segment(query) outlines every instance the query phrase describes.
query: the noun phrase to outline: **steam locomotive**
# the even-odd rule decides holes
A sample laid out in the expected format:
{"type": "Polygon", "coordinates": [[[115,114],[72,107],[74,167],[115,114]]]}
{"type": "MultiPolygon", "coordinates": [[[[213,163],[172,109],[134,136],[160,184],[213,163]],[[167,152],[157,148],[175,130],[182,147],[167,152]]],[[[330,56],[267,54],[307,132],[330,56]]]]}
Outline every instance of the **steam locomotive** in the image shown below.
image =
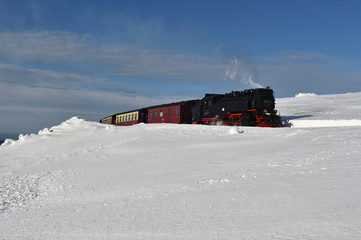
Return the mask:
{"type": "Polygon", "coordinates": [[[117,125],[122,126],[131,125],[139,123],[167,123],[190,124],[223,125],[255,126],[262,127],[279,127],[282,121],[275,108],[275,100],[273,90],[269,87],[265,88],[258,88],[241,91],[234,91],[224,94],[206,94],[203,99],[185,101],[160,105],[148,107],[130,111],[118,113],[101,119],[100,123],[117,125]]]}

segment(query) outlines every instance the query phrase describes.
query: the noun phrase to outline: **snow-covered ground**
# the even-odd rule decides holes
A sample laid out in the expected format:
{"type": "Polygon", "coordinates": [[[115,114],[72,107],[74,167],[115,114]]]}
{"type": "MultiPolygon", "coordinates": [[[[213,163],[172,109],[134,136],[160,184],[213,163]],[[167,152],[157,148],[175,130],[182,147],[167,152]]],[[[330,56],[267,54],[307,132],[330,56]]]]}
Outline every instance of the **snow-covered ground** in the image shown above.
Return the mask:
{"type": "Polygon", "coordinates": [[[282,115],[294,127],[280,128],[265,128],[161,124],[118,127],[72,118],[57,126],[42,130],[37,134],[21,136],[17,141],[7,140],[0,148],[0,239],[214,239],[361,239],[361,92],[348,94],[320,96],[313,94],[301,94],[294,98],[277,99],[276,107],[282,115]]]}

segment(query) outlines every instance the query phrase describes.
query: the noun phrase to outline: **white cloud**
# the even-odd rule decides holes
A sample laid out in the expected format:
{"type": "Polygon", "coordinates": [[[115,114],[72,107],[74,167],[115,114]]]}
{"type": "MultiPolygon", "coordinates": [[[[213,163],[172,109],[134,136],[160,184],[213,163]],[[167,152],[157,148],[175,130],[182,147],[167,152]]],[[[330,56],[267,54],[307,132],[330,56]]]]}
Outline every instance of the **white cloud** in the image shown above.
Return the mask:
{"type": "Polygon", "coordinates": [[[90,88],[92,84],[96,84],[104,86],[111,85],[112,87],[125,85],[126,84],[120,81],[111,81],[105,78],[97,78],[86,75],[77,74],[73,73],[68,73],[56,71],[44,70],[20,67],[16,65],[10,64],[0,64],[0,82],[16,84],[34,87],[61,88],[75,89],[86,88],[90,88]]]}
{"type": "Polygon", "coordinates": [[[215,80],[220,79],[224,73],[226,66],[219,59],[191,54],[182,54],[161,50],[147,49],[140,46],[130,45],[98,44],[95,39],[88,35],[83,35],[66,32],[56,32],[43,31],[39,32],[6,32],[0,33],[0,58],[13,61],[51,63],[55,62],[65,64],[73,63],[80,64],[86,64],[95,71],[100,71],[104,74],[108,74],[134,76],[153,76],[181,78],[185,78],[215,80]]]}

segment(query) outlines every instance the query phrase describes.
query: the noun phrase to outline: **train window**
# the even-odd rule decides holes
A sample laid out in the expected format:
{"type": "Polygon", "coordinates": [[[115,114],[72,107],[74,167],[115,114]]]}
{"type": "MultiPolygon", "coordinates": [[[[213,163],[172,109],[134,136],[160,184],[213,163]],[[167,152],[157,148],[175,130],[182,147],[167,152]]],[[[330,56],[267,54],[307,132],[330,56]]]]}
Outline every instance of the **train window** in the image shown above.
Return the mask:
{"type": "Polygon", "coordinates": [[[157,118],[158,116],[158,111],[156,109],[154,112],[154,117],[157,118]]]}
{"type": "Polygon", "coordinates": [[[152,111],[149,111],[149,119],[153,118],[152,117],[152,111]]]}
{"type": "Polygon", "coordinates": [[[159,116],[162,117],[163,117],[163,110],[159,110],[159,116]]]}
{"type": "Polygon", "coordinates": [[[139,114],[135,113],[135,120],[138,120],[138,115],[139,114]]]}
{"type": "Polygon", "coordinates": [[[168,108],[168,116],[171,116],[171,108],[168,108]]]}
{"type": "Polygon", "coordinates": [[[134,114],[131,115],[131,119],[133,122],[134,118],[134,114]]]}
{"type": "Polygon", "coordinates": [[[179,114],[179,108],[177,106],[175,109],[175,116],[178,116],[179,114]]]}

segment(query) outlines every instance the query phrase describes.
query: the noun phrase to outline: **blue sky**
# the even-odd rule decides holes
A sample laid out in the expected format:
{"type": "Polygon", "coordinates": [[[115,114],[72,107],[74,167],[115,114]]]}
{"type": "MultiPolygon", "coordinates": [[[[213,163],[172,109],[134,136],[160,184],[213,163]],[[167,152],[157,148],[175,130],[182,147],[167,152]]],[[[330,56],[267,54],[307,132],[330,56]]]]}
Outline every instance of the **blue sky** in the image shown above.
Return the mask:
{"type": "Polygon", "coordinates": [[[81,116],[89,120],[98,120],[102,117],[114,113],[157,104],[203,97],[204,93],[221,93],[261,86],[271,86],[275,91],[277,97],[290,97],[299,92],[313,92],[319,94],[329,94],[361,91],[361,1],[265,1],[207,1],[203,0],[195,1],[135,1],[78,1],[32,0],[28,1],[6,0],[0,3],[0,133],[30,133],[59,123],[73,116],[81,116]]]}

